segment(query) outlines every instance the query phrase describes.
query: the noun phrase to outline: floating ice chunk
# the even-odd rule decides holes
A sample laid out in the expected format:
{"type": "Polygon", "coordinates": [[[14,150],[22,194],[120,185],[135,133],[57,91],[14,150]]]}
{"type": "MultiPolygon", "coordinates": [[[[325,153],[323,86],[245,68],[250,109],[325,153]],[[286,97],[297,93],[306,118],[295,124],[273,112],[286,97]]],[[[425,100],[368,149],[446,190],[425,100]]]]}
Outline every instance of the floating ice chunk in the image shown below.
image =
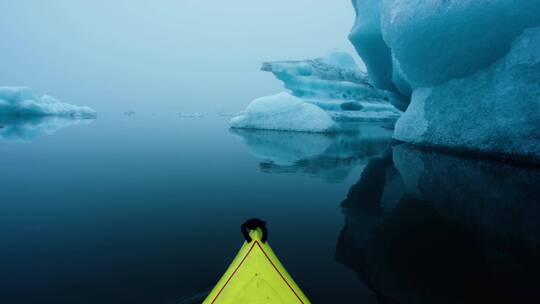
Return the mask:
{"type": "Polygon", "coordinates": [[[74,126],[80,124],[88,124],[94,121],[94,119],[85,119],[68,117],[48,116],[40,116],[34,115],[23,117],[7,116],[0,117],[0,139],[7,142],[26,141],[32,141],[41,134],[51,135],[63,128],[74,126]]]}
{"type": "Polygon", "coordinates": [[[290,90],[292,94],[325,109],[339,109],[341,103],[351,101],[360,101],[376,103],[388,103],[388,99],[385,92],[377,89],[371,84],[367,74],[359,69],[351,55],[345,52],[334,51],[325,56],[311,60],[289,61],[280,61],[263,63],[262,70],[271,72],[280,80],[284,82],[285,88],[290,90]]]}
{"type": "Polygon", "coordinates": [[[233,118],[230,123],[231,127],[235,128],[256,129],[311,132],[336,132],[339,128],[337,125],[325,111],[318,107],[309,103],[305,102],[299,98],[286,93],[281,93],[276,95],[258,98],[251,102],[243,114],[233,118]]]}
{"type": "Polygon", "coordinates": [[[221,117],[233,117],[238,116],[243,114],[243,112],[231,112],[219,111],[215,113],[221,117]]]}
{"type": "Polygon", "coordinates": [[[178,114],[178,118],[179,117],[183,119],[191,119],[204,118],[205,116],[204,114],[200,113],[184,113],[182,112],[178,114]]]}
{"type": "Polygon", "coordinates": [[[0,87],[0,116],[55,116],[81,118],[96,118],[96,112],[89,107],[77,106],[61,102],[48,95],[44,95],[40,97],[35,94],[31,89],[23,87],[0,87]]]}
{"type": "Polygon", "coordinates": [[[491,155],[525,161],[540,162],[540,51],[540,26],[526,30],[513,44],[508,54],[494,64],[467,77],[452,80],[437,86],[415,89],[410,106],[397,123],[394,138],[416,144],[491,155]]]}
{"type": "Polygon", "coordinates": [[[297,97],[294,103],[290,102],[292,95],[276,95],[272,99],[288,96],[285,103],[269,102],[254,102],[251,111],[256,110],[258,115],[251,114],[249,110],[232,121],[232,126],[237,127],[241,126],[255,128],[317,132],[326,132],[339,130],[336,124],[331,122],[333,117],[337,120],[360,121],[382,121],[395,120],[400,116],[401,112],[390,104],[387,92],[376,88],[372,85],[366,73],[360,70],[352,56],[345,52],[334,51],[325,56],[311,60],[269,62],[263,63],[262,70],[271,72],[280,80],[284,82],[285,88],[290,90],[291,94],[297,97]],[[292,119],[308,119],[307,108],[310,114],[319,116],[318,121],[291,121],[284,125],[286,117],[292,119]],[[275,121],[277,117],[269,105],[276,105],[280,108],[279,122],[275,121]],[[246,119],[250,117],[257,117],[257,120],[251,118],[247,124],[246,119]],[[267,116],[261,115],[264,111],[268,112],[267,116]],[[307,104],[317,105],[317,107],[311,107],[307,104]],[[289,116],[285,116],[282,112],[287,112],[289,116]],[[291,116],[290,112],[295,112],[295,116],[291,116]],[[300,106],[305,109],[299,111],[300,106]],[[278,122],[284,126],[277,126],[278,122]],[[254,127],[256,121],[258,126],[254,127]],[[264,121],[260,118],[264,116],[264,121]]]}

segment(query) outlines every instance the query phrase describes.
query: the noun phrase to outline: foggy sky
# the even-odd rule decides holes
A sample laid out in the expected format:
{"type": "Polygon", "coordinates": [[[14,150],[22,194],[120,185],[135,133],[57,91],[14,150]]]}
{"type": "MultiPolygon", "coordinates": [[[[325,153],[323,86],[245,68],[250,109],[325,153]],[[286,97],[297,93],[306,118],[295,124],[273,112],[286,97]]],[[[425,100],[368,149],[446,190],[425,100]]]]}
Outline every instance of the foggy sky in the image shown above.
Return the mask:
{"type": "Polygon", "coordinates": [[[19,0],[0,2],[0,33],[2,40],[0,51],[0,85],[29,86],[41,93],[48,93],[64,101],[94,107],[97,111],[160,109],[166,111],[240,110],[255,97],[280,92],[281,84],[270,75],[259,70],[261,61],[312,58],[336,48],[355,53],[346,38],[354,21],[354,11],[349,0],[232,0],[228,1],[174,0],[113,0],[82,1],[64,0],[19,0]]]}

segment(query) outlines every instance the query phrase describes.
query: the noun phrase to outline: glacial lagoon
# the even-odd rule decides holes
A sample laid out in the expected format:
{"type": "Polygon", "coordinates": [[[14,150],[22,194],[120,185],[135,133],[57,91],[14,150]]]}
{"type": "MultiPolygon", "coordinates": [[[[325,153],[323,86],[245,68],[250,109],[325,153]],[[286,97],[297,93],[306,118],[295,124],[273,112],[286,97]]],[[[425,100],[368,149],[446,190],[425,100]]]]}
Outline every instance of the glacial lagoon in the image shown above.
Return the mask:
{"type": "Polygon", "coordinates": [[[476,303],[502,299],[511,302],[534,302],[539,299],[540,265],[540,169],[512,164],[423,150],[391,141],[392,130],[388,125],[350,124],[348,132],[332,135],[268,131],[228,130],[228,118],[213,115],[182,120],[173,113],[136,113],[108,112],[92,122],[60,126],[54,122],[4,121],[0,130],[0,185],[0,238],[2,242],[0,261],[3,277],[0,301],[7,303],[198,303],[214,285],[243,241],[239,226],[246,218],[259,217],[269,222],[269,241],[287,269],[314,303],[476,303]],[[54,132],[41,132],[40,125],[50,129],[52,124],[54,132]]]}

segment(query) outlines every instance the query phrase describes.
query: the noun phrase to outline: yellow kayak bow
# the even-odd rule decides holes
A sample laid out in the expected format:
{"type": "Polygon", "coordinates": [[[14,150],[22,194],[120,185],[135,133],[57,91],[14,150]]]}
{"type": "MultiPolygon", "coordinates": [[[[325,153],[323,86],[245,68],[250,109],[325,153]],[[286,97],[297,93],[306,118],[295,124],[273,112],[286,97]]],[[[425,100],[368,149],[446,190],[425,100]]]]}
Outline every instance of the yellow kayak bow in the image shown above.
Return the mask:
{"type": "Polygon", "coordinates": [[[242,231],[246,240],[230,266],[202,304],[248,304],[276,304],[280,303],[289,304],[293,303],[306,304],[310,302],[282,265],[267,242],[267,232],[265,222],[257,219],[251,219],[242,225],[242,231]]]}

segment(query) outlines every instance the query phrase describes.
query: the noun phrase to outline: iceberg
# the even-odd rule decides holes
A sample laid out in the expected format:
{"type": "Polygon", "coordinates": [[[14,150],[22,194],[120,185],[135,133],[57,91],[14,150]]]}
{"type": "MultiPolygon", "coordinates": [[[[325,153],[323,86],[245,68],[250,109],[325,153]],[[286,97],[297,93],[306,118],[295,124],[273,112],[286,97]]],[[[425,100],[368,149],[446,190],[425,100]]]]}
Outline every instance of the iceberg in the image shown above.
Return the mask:
{"type": "Polygon", "coordinates": [[[344,101],[370,101],[379,103],[387,99],[385,92],[377,89],[371,84],[366,73],[360,71],[351,55],[347,53],[334,51],[326,56],[310,60],[286,61],[267,62],[263,64],[261,70],[271,72],[279,79],[284,82],[284,86],[294,95],[321,105],[324,108],[339,108],[340,103],[332,103],[333,100],[344,101]]]}
{"type": "Polygon", "coordinates": [[[244,112],[240,115],[232,118],[230,125],[232,128],[255,129],[289,131],[312,132],[329,133],[338,131],[339,127],[325,111],[318,107],[290,94],[284,92],[275,95],[258,98],[251,102],[244,112]]]}
{"type": "Polygon", "coordinates": [[[539,61],[540,33],[540,2],[531,0],[466,1],[402,0],[353,0],[357,14],[357,21],[349,37],[366,64],[369,73],[377,87],[392,91],[397,95],[388,94],[392,103],[401,96],[410,96],[411,100],[405,112],[397,122],[394,138],[409,143],[477,154],[537,163],[540,159],[539,111],[540,105],[539,89],[540,75],[539,61]]]}
{"type": "Polygon", "coordinates": [[[310,60],[280,61],[263,63],[261,70],[271,72],[284,83],[284,87],[290,91],[292,95],[299,97],[326,110],[358,111],[366,113],[371,111],[380,112],[386,111],[399,116],[399,112],[389,103],[387,93],[374,87],[366,73],[360,70],[350,54],[340,51],[333,51],[325,56],[310,60]]]}
{"type": "Polygon", "coordinates": [[[53,97],[48,95],[38,96],[31,89],[24,87],[0,87],[0,116],[16,116],[20,117],[37,116],[54,116],[70,118],[96,118],[96,112],[88,107],[77,106],[61,102],[57,100],[53,97]]]}
{"type": "Polygon", "coordinates": [[[215,115],[222,117],[233,117],[238,116],[244,113],[242,112],[232,112],[222,111],[218,111],[214,113],[217,114],[215,115]]]}
{"type": "MultiPolygon", "coordinates": [[[[271,73],[284,83],[284,87],[289,90],[291,95],[296,97],[303,102],[314,105],[323,110],[318,112],[320,116],[328,116],[335,121],[361,121],[366,122],[379,121],[396,121],[402,113],[391,104],[386,91],[377,89],[370,81],[366,73],[359,69],[353,57],[348,52],[334,51],[325,56],[310,60],[280,61],[262,63],[261,69],[271,73]]],[[[271,129],[278,130],[324,132],[328,131],[326,127],[322,129],[318,126],[312,130],[290,125],[282,127],[277,127],[277,117],[282,117],[282,121],[289,119],[276,112],[272,114],[274,124],[271,129]]],[[[248,126],[241,125],[237,119],[231,124],[235,127],[268,128],[270,126],[256,126],[252,123],[248,126]]],[[[325,118],[321,124],[330,124],[329,120],[325,118]]],[[[256,107],[260,110],[269,110],[268,105],[265,109],[256,107]]],[[[331,131],[337,131],[337,127],[333,126],[331,131]]],[[[241,117],[247,117],[245,112],[241,117]]],[[[262,111],[258,111],[260,116],[262,111]]]]}
{"type": "Polygon", "coordinates": [[[509,53],[496,63],[467,77],[454,79],[437,86],[415,89],[409,108],[397,123],[394,138],[403,141],[419,145],[440,147],[459,151],[480,153],[517,160],[540,162],[540,85],[540,51],[540,27],[527,30],[514,42],[509,53]]]}
{"type": "Polygon", "coordinates": [[[460,78],[471,74],[492,64],[501,58],[510,50],[512,42],[527,28],[540,25],[540,2],[536,0],[450,0],[446,1],[428,0],[383,0],[381,10],[381,29],[384,40],[391,50],[406,78],[413,88],[438,85],[455,78],[460,78]]]}
{"type": "Polygon", "coordinates": [[[182,119],[193,119],[204,118],[205,116],[205,114],[201,113],[190,113],[180,112],[179,114],[178,112],[178,117],[182,119]]]}
{"type": "Polygon", "coordinates": [[[36,138],[39,134],[43,133],[49,135],[53,134],[60,129],[74,125],[90,123],[97,115],[95,111],[88,107],[77,106],[61,102],[54,98],[48,95],[39,96],[30,89],[25,87],[0,87],[0,138],[4,141],[30,141],[36,138]]]}
{"type": "Polygon", "coordinates": [[[340,122],[360,121],[365,122],[395,122],[402,113],[389,102],[390,98],[386,91],[375,88],[371,83],[367,74],[359,69],[353,57],[348,53],[334,50],[325,56],[310,60],[280,61],[263,63],[261,69],[272,73],[284,83],[284,87],[291,92],[256,99],[250,105],[247,110],[231,120],[231,127],[236,128],[244,128],[312,132],[335,132],[341,130],[339,126],[340,122]]]}

